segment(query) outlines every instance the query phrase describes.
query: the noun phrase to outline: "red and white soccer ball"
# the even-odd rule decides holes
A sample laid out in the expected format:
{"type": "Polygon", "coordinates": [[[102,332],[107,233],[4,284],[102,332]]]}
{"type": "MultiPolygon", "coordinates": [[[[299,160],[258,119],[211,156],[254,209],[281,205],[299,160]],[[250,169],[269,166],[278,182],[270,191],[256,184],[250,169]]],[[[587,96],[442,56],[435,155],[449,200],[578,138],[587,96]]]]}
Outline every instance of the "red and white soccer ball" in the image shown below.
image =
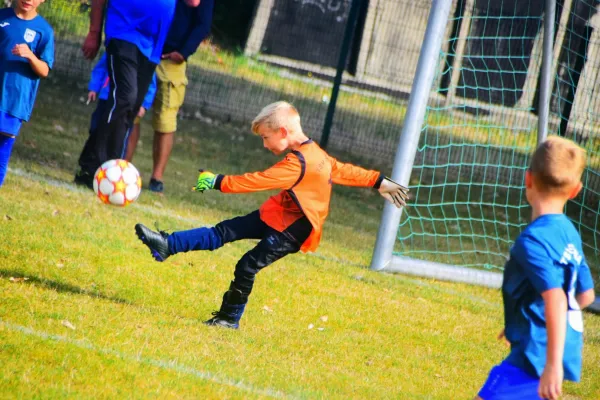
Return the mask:
{"type": "Polygon", "coordinates": [[[93,187],[96,194],[103,203],[123,207],[129,205],[137,199],[141,191],[142,182],[138,171],[132,164],[125,160],[119,159],[106,161],[99,167],[94,176],[93,187]]]}

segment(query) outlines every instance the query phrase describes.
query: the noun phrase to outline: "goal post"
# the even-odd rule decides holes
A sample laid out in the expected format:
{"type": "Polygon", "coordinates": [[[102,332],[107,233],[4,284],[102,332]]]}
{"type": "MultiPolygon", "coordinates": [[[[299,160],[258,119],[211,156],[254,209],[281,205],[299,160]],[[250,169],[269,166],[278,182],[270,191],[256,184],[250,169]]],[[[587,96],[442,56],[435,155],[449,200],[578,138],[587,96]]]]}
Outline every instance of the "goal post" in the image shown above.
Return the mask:
{"type": "MultiPolygon", "coordinates": [[[[417,70],[413,83],[401,136],[397,150],[391,178],[408,187],[422,125],[425,114],[429,96],[433,83],[451,6],[453,0],[433,0],[421,51],[418,59],[417,70]]],[[[389,267],[395,242],[402,211],[391,204],[387,203],[384,208],[371,265],[372,270],[380,270],[389,267]]]]}
{"type": "MultiPolygon", "coordinates": [[[[485,18],[482,1],[460,0],[454,17],[450,17],[451,1],[432,2],[428,24],[410,97],[405,122],[397,149],[392,177],[409,186],[413,193],[406,214],[389,204],[385,205],[370,268],[379,271],[394,272],[498,288],[502,282],[501,269],[515,235],[526,223],[523,211],[526,206],[522,193],[523,178],[529,151],[547,135],[553,71],[555,4],[553,0],[547,0],[541,28],[542,14],[528,17],[510,16],[510,11],[502,10],[500,18],[522,21],[515,31],[523,36],[514,39],[532,42],[530,53],[525,49],[514,58],[526,65],[521,70],[523,87],[535,89],[535,78],[539,77],[539,95],[536,105],[525,104],[526,93],[506,107],[491,101],[494,90],[516,98],[514,86],[495,87],[493,82],[482,83],[487,92],[470,84],[483,74],[502,74],[493,57],[487,56],[489,49],[482,49],[490,37],[490,27],[471,22],[485,18]],[[455,23],[457,36],[448,38],[446,55],[442,41],[448,23],[455,23]],[[422,249],[395,250],[396,245],[403,241],[421,241],[422,249]],[[436,73],[447,76],[447,84],[438,76],[439,87],[432,91],[436,73]],[[465,132],[470,130],[480,137],[465,137],[465,132]],[[494,137],[495,142],[488,141],[495,132],[504,137],[494,137]],[[544,49],[536,57],[535,47],[544,49]],[[538,110],[537,118],[532,112],[538,110]],[[537,67],[539,71],[529,71],[537,67]]],[[[499,39],[512,40],[501,33],[496,32],[499,39]]],[[[512,57],[496,53],[497,58],[512,57]]]]}

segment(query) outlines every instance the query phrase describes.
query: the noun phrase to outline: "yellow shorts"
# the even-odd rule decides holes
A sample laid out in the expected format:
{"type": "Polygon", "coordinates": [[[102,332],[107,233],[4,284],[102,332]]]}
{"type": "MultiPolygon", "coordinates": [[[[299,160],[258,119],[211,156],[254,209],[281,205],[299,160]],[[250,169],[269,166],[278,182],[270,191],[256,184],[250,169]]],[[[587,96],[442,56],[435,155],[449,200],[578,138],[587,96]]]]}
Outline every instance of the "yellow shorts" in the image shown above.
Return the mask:
{"type": "Polygon", "coordinates": [[[157,85],[157,90],[155,99],[152,107],[153,111],[152,125],[155,131],[165,133],[175,132],[177,128],[177,116],[179,109],[184,101],[185,93],[188,82],[186,75],[186,62],[177,64],[170,60],[162,60],[156,69],[157,85]]]}

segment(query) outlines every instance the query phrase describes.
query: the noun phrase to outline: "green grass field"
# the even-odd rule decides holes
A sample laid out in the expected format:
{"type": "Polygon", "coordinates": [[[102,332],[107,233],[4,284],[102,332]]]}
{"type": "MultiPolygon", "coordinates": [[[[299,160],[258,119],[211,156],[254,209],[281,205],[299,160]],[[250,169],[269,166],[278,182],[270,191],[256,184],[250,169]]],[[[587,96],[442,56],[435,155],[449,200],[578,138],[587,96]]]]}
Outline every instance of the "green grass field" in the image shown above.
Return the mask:
{"type": "MultiPolygon", "coordinates": [[[[199,166],[227,174],[264,168],[275,160],[245,126],[209,124],[193,120],[182,121],[165,180],[166,190],[164,197],[145,191],[136,203],[124,209],[101,205],[92,192],[75,187],[71,182],[92,109],[79,100],[86,93],[44,82],[31,123],[25,124],[11,160],[11,170],[0,193],[0,398],[172,398],[249,399],[259,398],[388,399],[472,399],[492,366],[508,352],[495,338],[502,327],[501,295],[496,290],[372,272],[367,270],[384,202],[373,190],[336,188],[322,246],[317,254],[289,256],[260,272],[239,332],[210,328],[201,324],[218,307],[238,258],[254,244],[240,241],[214,252],[181,254],[157,264],[133,233],[135,222],[158,223],[162,229],[172,230],[207,225],[256,209],[269,194],[229,195],[214,192],[201,195],[189,192],[199,166]]],[[[599,399],[600,395],[600,317],[586,314],[586,339],[583,382],[564,386],[568,399],[599,399]]],[[[146,120],[142,128],[142,141],[134,161],[147,183],[151,169],[151,130],[146,120]]]]}

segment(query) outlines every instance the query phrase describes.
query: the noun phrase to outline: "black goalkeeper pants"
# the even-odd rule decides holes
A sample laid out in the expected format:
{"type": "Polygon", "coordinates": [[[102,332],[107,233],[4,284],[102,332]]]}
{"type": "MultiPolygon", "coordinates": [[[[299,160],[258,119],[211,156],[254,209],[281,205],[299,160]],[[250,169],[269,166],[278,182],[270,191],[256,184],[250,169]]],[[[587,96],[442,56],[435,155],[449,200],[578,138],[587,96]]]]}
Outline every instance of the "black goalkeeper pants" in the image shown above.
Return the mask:
{"type": "Polygon", "coordinates": [[[183,231],[174,232],[168,237],[169,249],[172,254],[183,252],[199,250],[214,250],[221,247],[226,243],[244,239],[260,239],[257,245],[241,257],[235,268],[233,286],[241,291],[243,295],[248,296],[252,290],[256,274],[264,268],[289,254],[297,253],[312,231],[312,226],[306,217],[301,218],[295,222],[284,231],[280,232],[270,227],[260,219],[259,211],[255,211],[250,214],[223,221],[211,228],[200,228],[183,231]]]}
{"type": "Polygon", "coordinates": [[[141,53],[137,46],[125,41],[114,39],[109,42],[106,49],[107,57],[107,68],[109,76],[110,90],[106,105],[102,115],[98,121],[97,129],[90,136],[82,151],[79,161],[82,170],[93,175],[98,167],[107,160],[123,158],[130,129],[147,92],[157,66],[141,53]]]}

